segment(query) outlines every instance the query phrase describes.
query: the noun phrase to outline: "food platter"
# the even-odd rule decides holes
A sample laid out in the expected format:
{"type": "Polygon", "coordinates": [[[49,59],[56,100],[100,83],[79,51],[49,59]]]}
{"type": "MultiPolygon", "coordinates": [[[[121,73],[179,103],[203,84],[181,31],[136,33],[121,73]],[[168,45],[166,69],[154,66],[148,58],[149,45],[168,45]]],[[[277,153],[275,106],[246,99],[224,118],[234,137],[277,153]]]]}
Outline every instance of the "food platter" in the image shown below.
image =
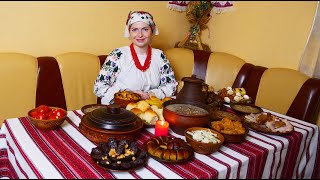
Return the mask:
{"type": "Polygon", "coordinates": [[[142,167],[147,163],[148,157],[147,152],[142,149],[138,148],[136,142],[126,139],[117,140],[112,138],[110,138],[107,143],[103,142],[96,147],[92,148],[90,155],[93,161],[100,166],[107,170],[123,172],[128,171],[132,171],[142,167]]]}
{"type": "Polygon", "coordinates": [[[133,171],[137,169],[141,168],[147,163],[148,159],[146,158],[144,158],[143,161],[143,163],[135,167],[134,167],[127,169],[114,169],[106,167],[100,166],[102,167],[106,170],[112,171],[115,172],[126,172],[133,171]]]}
{"type": "Polygon", "coordinates": [[[81,111],[85,114],[86,114],[93,111],[94,110],[101,108],[106,108],[107,106],[108,105],[100,104],[90,104],[83,106],[81,109],[81,111]]]}
{"type": "Polygon", "coordinates": [[[256,114],[255,115],[253,114],[245,115],[243,118],[243,122],[250,128],[259,132],[261,132],[274,135],[281,135],[279,136],[291,134],[294,130],[294,128],[290,122],[287,119],[281,118],[270,113],[262,112],[264,113],[256,114]],[[273,121],[269,121],[265,123],[259,123],[258,124],[257,119],[261,114],[265,114],[264,115],[268,114],[269,117],[273,119],[273,121]],[[276,122],[281,122],[286,124],[282,127],[277,128],[273,128],[276,122]]]}
{"type": "MultiPolygon", "coordinates": [[[[190,147],[188,148],[191,153],[192,151],[192,153],[187,159],[179,160],[171,160],[173,161],[169,160],[165,160],[152,155],[151,154],[147,152],[148,155],[154,159],[160,162],[171,163],[182,163],[192,160],[194,157],[194,152],[192,148],[190,147]]],[[[144,149],[146,150],[146,145],[144,145],[144,149]]]]}
{"type": "MultiPolygon", "coordinates": [[[[184,145],[183,144],[183,149],[182,147],[173,151],[177,152],[181,149],[186,150],[189,154],[188,158],[183,159],[179,160],[169,160],[163,159],[149,153],[147,145],[148,145],[148,142],[152,141],[156,138],[159,138],[157,137],[153,137],[145,142],[143,146],[145,150],[149,157],[151,157],[156,160],[160,162],[171,163],[183,163],[192,160],[194,157],[194,151],[191,146],[188,145],[185,141],[181,139],[181,141],[184,145]]],[[[165,145],[166,147],[166,149],[164,149],[160,147],[158,147],[158,149],[165,150],[167,150],[167,143],[169,143],[169,141],[163,141],[162,143],[161,141],[161,146],[165,145]]],[[[178,153],[175,155],[178,156],[178,153]]],[[[179,138],[175,138],[173,139],[177,139],[179,138]]],[[[170,137],[166,137],[169,138],[170,140],[170,137]]],[[[161,138],[164,136],[160,137],[161,138]]]]}

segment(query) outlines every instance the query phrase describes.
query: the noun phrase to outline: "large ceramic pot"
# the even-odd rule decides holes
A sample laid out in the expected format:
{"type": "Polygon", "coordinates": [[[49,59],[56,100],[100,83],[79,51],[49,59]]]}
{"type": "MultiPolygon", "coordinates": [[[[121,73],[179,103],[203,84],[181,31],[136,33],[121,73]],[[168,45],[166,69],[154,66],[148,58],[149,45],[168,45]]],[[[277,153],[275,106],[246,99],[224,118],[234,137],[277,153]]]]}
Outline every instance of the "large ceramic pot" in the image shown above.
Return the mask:
{"type": "Polygon", "coordinates": [[[183,87],[177,95],[176,101],[187,104],[205,104],[205,95],[202,91],[202,90],[205,85],[204,80],[197,78],[196,75],[192,75],[191,77],[183,77],[182,80],[184,83],[183,82],[183,87]]]}
{"type": "Polygon", "coordinates": [[[139,135],[140,131],[144,124],[142,120],[137,116],[131,112],[125,109],[120,107],[119,105],[114,104],[108,106],[105,108],[100,108],[86,114],[81,118],[81,122],[79,125],[80,132],[85,135],[89,139],[98,143],[103,142],[107,142],[109,138],[122,139],[135,139],[139,135]]]}
{"type": "Polygon", "coordinates": [[[174,132],[180,135],[184,135],[185,130],[192,127],[206,127],[210,121],[209,115],[210,113],[210,106],[209,106],[205,104],[183,104],[175,100],[171,100],[164,103],[163,104],[163,115],[165,120],[169,122],[169,126],[173,132],[174,132]],[[190,109],[194,109],[198,110],[192,112],[201,112],[199,113],[188,113],[190,109]]]}

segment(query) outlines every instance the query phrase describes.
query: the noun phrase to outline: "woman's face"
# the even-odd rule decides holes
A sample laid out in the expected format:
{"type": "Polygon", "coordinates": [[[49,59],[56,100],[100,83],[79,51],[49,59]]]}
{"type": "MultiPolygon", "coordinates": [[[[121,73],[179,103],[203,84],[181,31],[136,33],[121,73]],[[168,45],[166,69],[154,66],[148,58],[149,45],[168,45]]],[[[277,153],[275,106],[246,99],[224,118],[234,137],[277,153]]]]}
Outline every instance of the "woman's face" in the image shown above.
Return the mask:
{"type": "Polygon", "coordinates": [[[153,34],[152,30],[150,26],[144,22],[138,22],[140,21],[133,23],[130,27],[129,31],[130,35],[130,38],[133,44],[141,48],[146,47],[151,43],[152,39],[152,34],[153,34]]]}

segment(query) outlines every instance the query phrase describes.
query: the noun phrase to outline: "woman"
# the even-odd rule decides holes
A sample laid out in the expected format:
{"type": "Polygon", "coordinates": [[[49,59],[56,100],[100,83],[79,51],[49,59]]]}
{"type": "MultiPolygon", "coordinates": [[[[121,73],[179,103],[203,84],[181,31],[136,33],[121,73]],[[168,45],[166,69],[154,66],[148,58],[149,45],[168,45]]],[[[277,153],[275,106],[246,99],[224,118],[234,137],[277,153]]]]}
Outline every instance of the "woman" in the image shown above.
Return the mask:
{"type": "Polygon", "coordinates": [[[178,84],[174,76],[174,73],[167,58],[161,50],[153,48],[149,45],[151,44],[153,35],[158,35],[159,33],[157,28],[150,13],[142,11],[134,11],[129,13],[125,30],[125,37],[129,37],[132,42],[130,46],[126,46],[115,49],[108,56],[99,73],[94,85],[94,93],[101,98],[101,104],[113,104],[114,94],[125,89],[139,94],[143,99],[147,99],[151,96],[155,96],[160,99],[173,96],[176,90],[177,84],[178,84]]]}

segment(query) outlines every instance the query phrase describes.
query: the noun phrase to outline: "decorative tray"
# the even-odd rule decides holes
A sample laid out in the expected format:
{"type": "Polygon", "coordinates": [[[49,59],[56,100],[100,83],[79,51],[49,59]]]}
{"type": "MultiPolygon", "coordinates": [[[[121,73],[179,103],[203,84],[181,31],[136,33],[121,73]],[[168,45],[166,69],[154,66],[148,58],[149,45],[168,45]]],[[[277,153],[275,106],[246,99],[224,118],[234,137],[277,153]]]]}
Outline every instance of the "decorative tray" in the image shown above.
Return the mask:
{"type": "Polygon", "coordinates": [[[243,117],[243,121],[248,127],[257,131],[269,134],[276,135],[287,135],[293,132],[294,128],[290,122],[286,119],[276,116],[270,113],[264,112],[263,113],[246,115],[243,117]]]}
{"type": "Polygon", "coordinates": [[[94,110],[101,108],[106,108],[107,106],[108,105],[98,104],[90,104],[83,106],[81,109],[81,111],[85,114],[86,114],[93,111],[94,110]]]}
{"type": "Polygon", "coordinates": [[[181,163],[189,161],[194,158],[194,151],[190,145],[189,145],[183,140],[179,138],[174,138],[163,136],[159,137],[154,137],[148,140],[144,143],[144,149],[150,157],[160,162],[171,163],[181,163]],[[174,145],[171,147],[169,147],[170,142],[175,143],[173,142],[177,142],[177,147],[173,147],[176,145],[174,145]],[[159,144],[156,143],[155,146],[152,147],[147,144],[155,142],[159,142],[159,144]],[[174,159],[176,160],[164,159],[165,156],[172,158],[170,159],[174,159]],[[152,148],[156,149],[153,154],[152,152],[153,152],[152,148]],[[177,159],[179,155],[179,160],[177,160],[177,159]],[[158,157],[161,156],[162,158],[158,157]]]}
{"type": "Polygon", "coordinates": [[[124,139],[118,140],[113,138],[109,138],[108,142],[101,142],[97,147],[93,148],[90,154],[92,160],[102,167],[107,170],[114,171],[132,171],[139,168],[143,167],[147,162],[148,156],[146,151],[139,149],[135,141],[124,139]]]}

